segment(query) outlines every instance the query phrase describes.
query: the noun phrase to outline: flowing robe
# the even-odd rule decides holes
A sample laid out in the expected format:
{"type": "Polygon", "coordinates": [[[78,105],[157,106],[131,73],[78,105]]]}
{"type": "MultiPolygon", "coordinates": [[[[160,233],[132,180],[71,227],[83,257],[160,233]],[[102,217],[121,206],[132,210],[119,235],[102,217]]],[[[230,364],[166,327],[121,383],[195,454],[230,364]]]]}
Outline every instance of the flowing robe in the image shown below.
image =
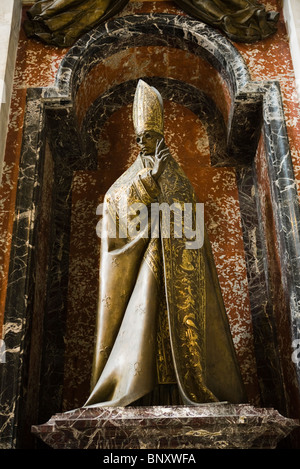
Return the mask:
{"type": "Polygon", "coordinates": [[[168,383],[173,375],[184,403],[190,405],[220,400],[244,403],[246,399],[209,243],[206,235],[202,248],[187,248],[187,237],[175,235],[175,225],[178,221],[175,216],[170,218],[169,236],[164,236],[161,217],[149,217],[149,209],[152,203],[180,204],[189,203],[195,208],[197,200],[192,185],[175,160],[171,156],[157,184],[152,176],[150,168],[140,154],[131,167],[114,183],[105,196],[102,226],[99,305],[97,316],[96,339],[92,378],[92,391],[85,405],[106,406],[126,406],[152,391],[157,382],[168,383]],[[141,204],[148,209],[145,214],[145,223],[140,223],[140,231],[132,230],[136,217],[135,204],[141,204]],[[125,197],[128,210],[122,212],[125,197]],[[116,237],[110,235],[115,229],[116,237]],[[151,233],[159,234],[149,236],[151,226],[151,233]]]}

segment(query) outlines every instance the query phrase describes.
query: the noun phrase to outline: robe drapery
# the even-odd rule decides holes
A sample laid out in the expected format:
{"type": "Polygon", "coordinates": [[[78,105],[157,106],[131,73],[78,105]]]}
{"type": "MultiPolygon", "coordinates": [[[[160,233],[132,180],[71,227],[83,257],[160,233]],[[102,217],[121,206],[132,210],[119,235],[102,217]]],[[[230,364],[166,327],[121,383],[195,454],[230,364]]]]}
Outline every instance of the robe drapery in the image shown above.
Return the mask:
{"type": "Polygon", "coordinates": [[[92,377],[92,392],[85,405],[96,406],[126,406],[152,391],[157,383],[167,384],[176,381],[183,403],[192,405],[219,400],[237,403],[246,401],[245,394],[209,243],[207,236],[201,248],[187,248],[187,237],[175,235],[174,223],[179,223],[175,216],[170,218],[169,236],[164,237],[161,217],[149,217],[150,211],[145,212],[145,224],[140,213],[140,231],[132,228],[136,220],[135,204],[142,204],[149,209],[152,203],[180,204],[189,203],[195,208],[197,200],[192,186],[182,170],[171,156],[157,184],[151,174],[151,164],[140,154],[131,167],[114,183],[105,196],[102,223],[99,303],[97,315],[96,338],[92,377]],[[128,210],[122,211],[125,196],[128,210]],[[151,226],[151,232],[159,235],[149,236],[151,226]],[[115,230],[116,236],[110,236],[115,230]]]}
{"type": "MultiPolygon", "coordinates": [[[[130,0],[37,0],[33,6],[28,10],[28,20],[24,22],[24,28],[27,36],[38,39],[46,43],[62,47],[70,47],[84,34],[100,24],[106,21],[121,11],[130,0]]],[[[265,38],[276,32],[276,26],[280,13],[267,11],[263,5],[255,0],[174,0],[178,7],[193,17],[225,32],[230,39],[239,42],[254,42],[265,38]]]]}

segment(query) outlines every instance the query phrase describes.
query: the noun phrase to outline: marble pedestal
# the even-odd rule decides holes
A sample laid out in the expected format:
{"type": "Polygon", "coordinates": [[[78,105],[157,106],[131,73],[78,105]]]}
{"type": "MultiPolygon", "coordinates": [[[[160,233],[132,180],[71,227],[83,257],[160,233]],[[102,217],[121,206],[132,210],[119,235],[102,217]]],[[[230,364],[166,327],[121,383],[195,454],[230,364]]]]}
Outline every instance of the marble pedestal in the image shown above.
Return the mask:
{"type": "Polygon", "coordinates": [[[273,409],[267,409],[255,408],[249,405],[233,405],[225,403],[219,404],[204,404],[199,406],[153,407],[138,407],[116,408],[109,407],[81,408],[64,413],[54,415],[46,424],[32,426],[32,432],[52,448],[57,449],[231,449],[275,449],[279,441],[285,437],[294,429],[300,425],[298,421],[286,418],[273,409]]]}

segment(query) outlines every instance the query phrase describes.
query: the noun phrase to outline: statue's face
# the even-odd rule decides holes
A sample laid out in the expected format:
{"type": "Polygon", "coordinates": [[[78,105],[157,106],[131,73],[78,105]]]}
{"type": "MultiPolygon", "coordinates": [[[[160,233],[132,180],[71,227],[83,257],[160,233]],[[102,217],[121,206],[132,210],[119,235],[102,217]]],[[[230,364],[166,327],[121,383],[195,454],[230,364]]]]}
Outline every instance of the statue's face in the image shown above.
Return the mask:
{"type": "Polygon", "coordinates": [[[163,139],[162,135],[154,131],[147,131],[140,134],[138,134],[136,140],[141,149],[144,154],[153,155],[155,154],[156,147],[159,141],[163,139]]]}

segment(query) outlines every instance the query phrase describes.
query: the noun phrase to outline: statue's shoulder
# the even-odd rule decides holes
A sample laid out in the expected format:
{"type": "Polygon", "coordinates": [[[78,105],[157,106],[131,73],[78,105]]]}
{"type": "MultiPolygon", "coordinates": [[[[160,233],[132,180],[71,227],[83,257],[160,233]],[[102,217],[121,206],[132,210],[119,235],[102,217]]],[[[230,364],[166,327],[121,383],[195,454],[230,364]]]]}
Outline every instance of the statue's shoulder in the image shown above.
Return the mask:
{"type": "Polygon", "coordinates": [[[128,167],[125,171],[112,185],[107,192],[110,196],[116,195],[124,190],[131,184],[134,179],[136,175],[142,168],[143,167],[140,158],[138,157],[134,162],[133,164],[128,167]]]}

